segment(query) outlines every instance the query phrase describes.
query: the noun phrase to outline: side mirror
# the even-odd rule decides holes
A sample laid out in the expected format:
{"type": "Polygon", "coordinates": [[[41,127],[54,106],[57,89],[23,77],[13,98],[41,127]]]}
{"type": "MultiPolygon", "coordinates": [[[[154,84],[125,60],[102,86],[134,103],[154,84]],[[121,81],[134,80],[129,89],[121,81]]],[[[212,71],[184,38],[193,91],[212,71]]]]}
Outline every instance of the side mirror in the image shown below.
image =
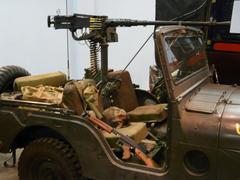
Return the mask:
{"type": "Polygon", "coordinates": [[[240,19],[239,21],[240,13],[240,0],[235,0],[233,6],[232,17],[231,22],[230,33],[240,33],[240,19]]]}

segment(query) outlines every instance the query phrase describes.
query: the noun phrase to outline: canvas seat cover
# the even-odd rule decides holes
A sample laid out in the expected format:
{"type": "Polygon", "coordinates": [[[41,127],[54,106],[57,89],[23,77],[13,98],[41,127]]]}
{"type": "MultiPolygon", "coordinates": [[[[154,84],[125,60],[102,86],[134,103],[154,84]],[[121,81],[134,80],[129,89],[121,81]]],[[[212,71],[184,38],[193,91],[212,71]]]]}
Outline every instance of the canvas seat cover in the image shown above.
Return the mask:
{"type": "MultiPolygon", "coordinates": [[[[120,128],[117,130],[121,133],[128,136],[138,143],[139,143],[144,139],[145,139],[148,133],[148,130],[146,126],[146,123],[138,122],[136,123],[130,123],[130,125],[126,127],[120,128]]],[[[104,136],[112,147],[116,146],[116,144],[119,138],[119,136],[112,133],[110,134],[105,131],[103,131],[103,134],[104,136]]]]}
{"type": "Polygon", "coordinates": [[[113,96],[114,102],[114,106],[120,107],[121,108],[128,112],[129,120],[132,122],[139,122],[141,121],[148,122],[152,120],[162,121],[162,120],[166,119],[167,115],[167,111],[166,110],[167,104],[148,105],[144,106],[138,106],[138,102],[129,72],[127,71],[113,71],[115,72],[111,72],[108,74],[110,78],[117,78],[121,80],[121,86],[117,89],[115,94],[113,96]]]}
{"type": "Polygon", "coordinates": [[[149,122],[153,120],[161,122],[162,121],[167,118],[167,112],[166,110],[167,104],[160,104],[156,105],[152,105],[144,106],[140,106],[131,111],[127,113],[129,118],[131,122],[149,122]]]}

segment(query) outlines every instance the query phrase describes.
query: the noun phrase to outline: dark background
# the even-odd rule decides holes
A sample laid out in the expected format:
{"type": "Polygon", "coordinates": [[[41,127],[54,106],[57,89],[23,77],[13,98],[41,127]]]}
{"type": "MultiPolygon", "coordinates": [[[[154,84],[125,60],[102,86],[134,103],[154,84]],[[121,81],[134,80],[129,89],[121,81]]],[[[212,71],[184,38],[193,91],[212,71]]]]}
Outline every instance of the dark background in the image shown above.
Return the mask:
{"type": "MultiPolygon", "coordinates": [[[[169,1],[165,0],[156,0],[156,20],[209,20],[211,16],[214,19],[218,21],[230,21],[231,19],[232,9],[234,0],[218,0],[214,3],[210,0],[173,0],[169,1]]],[[[214,49],[214,44],[219,43],[223,43],[227,45],[230,43],[240,45],[240,34],[229,34],[229,27],[223,27],[219,28],[201,28],[205,33],[205,37],[208,56],[210,68],[214,64],[218,73],[219,78],[219,82],[223,84],[240,84],[240,52],[225,51],[221,51],[214,49]]]]}

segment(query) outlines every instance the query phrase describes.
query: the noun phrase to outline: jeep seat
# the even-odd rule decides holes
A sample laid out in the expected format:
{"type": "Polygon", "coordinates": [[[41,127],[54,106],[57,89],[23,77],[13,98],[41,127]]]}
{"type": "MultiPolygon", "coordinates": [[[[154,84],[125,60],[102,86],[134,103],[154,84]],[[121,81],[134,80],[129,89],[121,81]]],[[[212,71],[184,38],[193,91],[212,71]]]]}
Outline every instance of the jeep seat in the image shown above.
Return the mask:
{"type": "Polygon", "coordinates": [[[128,71],[113,71],[108,74],[109,77],[112,78],[120,79],[121,80],[121,84],[114,94],[113,97],[114,106],[116,106],[123,109],[128,112],[129,120],[132,122],[140,122],[145,121],[143,122],[148,122],[152,120],[158,121],[162,121],[167,118],[167,114],[166,110],[167,104],[148,105],[142,106],[138,106],[138,102],[137,98],[132,82],[130,75],[128,71]]]}
{"type": "MultiPolygon", "coordinates": [[[[92,81],[94,80],[90,80],[84,79],[86,80],[81,80],[77,82],[75,82],[71,81],[66,84],[64,88],[63,100],[63,104],[67,107],[73,110],[79,115],[81,115],[85,106],[82,100],[78,97],[82,96],[82,98],[86,98],[85,94],[84,96],[86,90],[89,85],[95,86],[95,82],[92,81]],[[81,90],[82,92],[78,91],[81,90]]],[[[119,132],[130,137],[137,142],[141,142],[147,135],[148,134],[148,130],[146,126],[146,123],[139,122],[137,123],[130,123],[127,127],[119,128],[118,129],[119,132]]],[[[96,100],[98,105],[95,105],[95,108],[90,107],[91,110],[94,111],[96,116],[97,116],[96,112],[94,110],[94,109],[100,112],[101,113],[107,122],[108,121],[114,120],[119,116],[126,116],[126,111],[122,112],[120,108],[115,107],[111,107],[102,111],[101,106],[101,102],[98,98],[94,99],[96,100]]],[[[119,138],[120,137],[113,134],[110,134],[104,131],[103,132],[104,136],[112,147],[114,147],[119,138]]],[[[93,97],[93,94],[91,94],[91,97],[93,97]]]]}
{"type": "Polygon", "coordinates": [[[127,112],[134,110],[138,105],[137,97],[134,89],[130,75],[128,71],[114,71],[108,73],[108,77],[111,78],[116,79],[120,79],[121,81],[120,87],[116,90],[116,92],[113,97],[114,106],[124,109],[127,112]]]}
{"type": "Polygon", "coordinates": [[[145,122],[158,121],[160,122],[167,118],[167,112],[166,110],[167,104],[160,104],[156,105],[152,105],[140,106],[131,111],[127,113],[129,118],[131,122],[145,122]]]}
{"type": "MultiPolygon", "coordinates": [[[[145,139],[148,133],[148,130],[146,126],[146,123],[141,122],[137,122],[137,123],[132,122],[129,126],[117,129],[119,132],[123,134],[128,136],[135,141],[137,142],[135,143],[139,143],[144,139],[145,139]]],[[[111,134],[107,133],[109,132],[103,131],[103,134],[105,138],[106,138],[109,143],[111,147],[115,147],[117,142],[119,138],[119,136],[112,133],[111,134]]]]}

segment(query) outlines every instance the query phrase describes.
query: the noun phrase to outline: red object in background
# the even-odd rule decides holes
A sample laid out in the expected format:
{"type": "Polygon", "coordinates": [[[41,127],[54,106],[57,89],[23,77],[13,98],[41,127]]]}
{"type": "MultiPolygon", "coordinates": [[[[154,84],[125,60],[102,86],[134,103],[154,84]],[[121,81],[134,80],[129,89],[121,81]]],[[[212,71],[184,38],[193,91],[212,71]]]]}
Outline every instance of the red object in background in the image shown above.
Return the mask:
{"type": "Polygon", "coordinates": [[[207,59],[206,56],[205,51],[203,51],[199,52],[200,53],[193,55],[195,56],[190,57],[188,61],[187,60],[188,65],[192,66],[196,64],[200,61],[202,60],[206,60],[207,59]]]}
{"type": "Polygon", "coordinates": [[[234,43],[216,43],[213,45],[213,49],[217,51],[221,51],[234,52],[240,52],[240,44],[234,43]]]}
{"type": "Polygon", "coordinates": [[[208,58],[210,66],[211,68],[212,64],[214,64],[217,71],[220,84],[229,84],[227,85],[238,83],[236,84],[240,85],[240,70],[239,72],[240,66],[240,53],[234,52],[215,51],[208,51],[208,58]]]}

